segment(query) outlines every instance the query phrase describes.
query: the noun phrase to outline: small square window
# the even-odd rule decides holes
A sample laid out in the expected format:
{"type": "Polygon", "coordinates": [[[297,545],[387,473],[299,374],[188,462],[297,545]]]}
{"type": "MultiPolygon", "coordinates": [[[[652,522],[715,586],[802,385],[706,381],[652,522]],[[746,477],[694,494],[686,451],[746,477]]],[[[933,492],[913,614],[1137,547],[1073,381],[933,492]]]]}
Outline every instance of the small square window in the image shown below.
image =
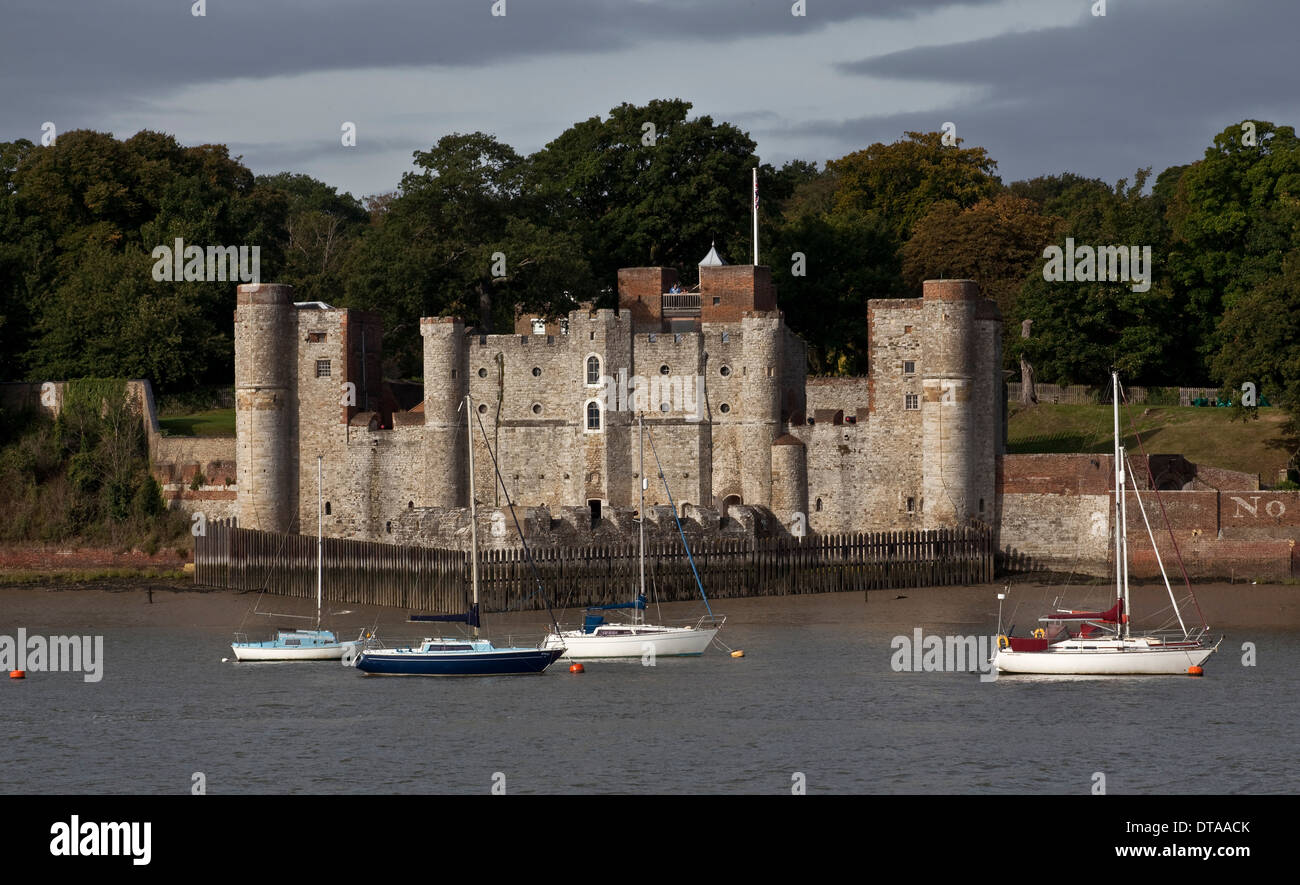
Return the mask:
{"type": "Polygon", "coordinates": [[[316,360],[316,377],[331,377],[331,365],[330,360],[316,360]]]}
{"type": "Polygon", "coordinates": [[[724,344],[729,343],[729,332],[723,332],[721,335],[721,342],[724,344]]]}
{"type": "Polygon", "coordinates": [[[653,343],[657,341],[657,335],[654,333],[650,333],[648,336],[648,342],[653,343]]]}
{"type": "Polygon", "coordinates": [[[318,343],[326,341],[326,333],[319,331],[308,332],[307,339],[308,343],[318,343]]]}
{"type": "Polygon", "coordinates": [[[905,394],[905,410],[919,410],[919,398],[917,394],[905,394]]]}
{"type": "Polygon", "coordinates": [[[719,306],[721,301],[720,296],[712,296],[712,306],[719,306]]]}
{"type": "Polygon", "coordinates": [[[546,325],[544,320],[539,318],[532,318],[532,333],[535,335],[540,335],[545,334],[545,327],[546,325]]]}
{"type": "Polygon", "coordinates": [[[915,374],[915,361],[904,361],[903,366],[903,374],[915,374]]]}

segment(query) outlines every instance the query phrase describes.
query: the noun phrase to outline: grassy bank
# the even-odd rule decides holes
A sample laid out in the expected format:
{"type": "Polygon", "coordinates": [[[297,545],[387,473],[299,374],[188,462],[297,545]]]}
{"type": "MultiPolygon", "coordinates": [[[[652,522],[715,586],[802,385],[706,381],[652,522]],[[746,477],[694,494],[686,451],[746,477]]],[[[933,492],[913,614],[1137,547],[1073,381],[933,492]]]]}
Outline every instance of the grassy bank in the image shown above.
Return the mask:
{"type": "MultiPolygon", "coordinates": [[[[1278,408],[1261,408],[1258,420],[1231,421],[1232,410],[1206,407],[1135,406],[1121,408],[1121,428],[1127,445],[1136,453],[1138,449],[1132,433],[1134,422],[1148,454],[1180,453],[1194,463],[1259,474],[1265,485],[1273,485],[1300,442],[1288,425],[1288,415],[1278,408]]],[[[1045,453],[1109,453],[1112,448],[1112,410],[1110,405],[1061,405],[1041,404],[1027,408],[1013,403],[1009,411],[1007,452],[1014,454],[1045,453]]]]}

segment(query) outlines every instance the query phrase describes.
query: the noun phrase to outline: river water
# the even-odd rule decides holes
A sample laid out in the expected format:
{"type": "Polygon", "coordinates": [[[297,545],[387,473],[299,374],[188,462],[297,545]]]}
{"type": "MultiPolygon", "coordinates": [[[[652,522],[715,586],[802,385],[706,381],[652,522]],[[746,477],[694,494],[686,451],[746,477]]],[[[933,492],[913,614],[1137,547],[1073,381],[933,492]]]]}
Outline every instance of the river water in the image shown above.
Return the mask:
{"type": "MultiPolygon", "coordinates": [[[[895,636],[993,634],[997,620],[996,586],[827,595],[715,601],[728,620],[720,639],[747,653],[737,660],[716,647],[697,659],[591,663],[577,676],[561,661],[542,676],[455,679],[367,677],[337,664],[223,664],[238,614],[252,599],[228,594],[164,594],[148,606],[138,591],[79,605],[78,594],[0,594],[0,634],[93,632],[104,637],[103,679],[89,684],[78,673],[36,673],[0,686],[7,740],[0,793],[188,793],[199,772],[209,793],[489,793],[495,785],[509,793],[788,793],[801,783],[809,793],[1089,793],[1102,776],[1107,793],[1294,793],[1300,790],[1293,731],[1300,718],[1300,630],[1295,588],[1213,588],[1198,591],[1212,623],[1219,620],[1227,637],[1203,677],[1003,678],[988,683],[972,673],[898,671],[895,636]],[[1255,666],[1243,665],[1243,643],[1253,643],[1255,666]]],[[[489,616],[486,626],[495,639],[539,639],[545,623],[536,613],[489,616]]],[[[379,614],[381,636],[417,636],[422,629],[391,610],[379,614]]],[[[699,606],[664,606],[668,618],[697,614],[699,606]]]]}

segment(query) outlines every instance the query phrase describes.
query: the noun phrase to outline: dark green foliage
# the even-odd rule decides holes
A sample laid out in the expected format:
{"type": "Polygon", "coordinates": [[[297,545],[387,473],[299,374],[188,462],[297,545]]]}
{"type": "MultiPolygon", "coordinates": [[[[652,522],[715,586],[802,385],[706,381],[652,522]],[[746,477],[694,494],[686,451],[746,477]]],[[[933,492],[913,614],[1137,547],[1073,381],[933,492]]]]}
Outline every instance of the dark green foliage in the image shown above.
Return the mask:
{"type": "Polygon", "coordinates": [[[161,488],[150,472],[139,408],[128,399],[126,383],[120,379],[85,379],[65,385],[62,411],[56,420],[33,414],[26,415],[19,431],[0,448],[0,511],[7,515],[0,523],[0,541],[83,542],[131,546],[151,537],[156,548],[159,537],[183,538],[186,524],[182,516],[165,511],[161,488]]]}

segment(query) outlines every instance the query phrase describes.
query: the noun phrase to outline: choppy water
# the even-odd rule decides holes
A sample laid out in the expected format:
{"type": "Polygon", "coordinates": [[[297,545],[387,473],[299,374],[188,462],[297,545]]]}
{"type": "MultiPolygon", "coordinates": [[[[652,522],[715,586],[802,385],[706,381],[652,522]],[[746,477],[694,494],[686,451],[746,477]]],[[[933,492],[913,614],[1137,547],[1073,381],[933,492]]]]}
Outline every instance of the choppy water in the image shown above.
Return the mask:
{"type": "MultiPolygon", "coordinates": [[[[1202,679],[1183,677],[1049,680],[1005,677],[989,684],[970,674],[894,672],[890,640],[920,627],[928,634],[991,634],[989,588],[977,588],[954,615],[954,591],[915,591],[902,601],[890,594],[850,595],[725,601],[715,606],[730,618],[721,638],[747,652],[739,661],[714,648],[700,659],[659,659],[653,668],[631,663],[589,663],[585,675],[572,675],[560,663],[540,677],[370,679],[337,664],[221,664],[230,655],[228,626],[104,628],[105,678],[89,685],[74,673],[37,674],[0,686],[6,741],[0,793],[188,793],[193,772],[204,772],[208,793],[487,793],[499,771],[509,793],[788,793],[799,771],[810,793],[1087,793],[1101,771],[1109,793],[1300,792],[1293,733],[1300,711],[1300,630],[1234,627],[1202,679]],[[1241,642],[1255,642],[1258,666],[1242,666],[1241,642]]],[[[543,624],[534,615],[492,617],[494,631],[539,637],[543,624]]],[[[387,635],[417,633],[421,628],[397,622],[380,627],[387,635]]],[[[690,614],[689,606],[673,606],[672,616],[690,614]]]]}

